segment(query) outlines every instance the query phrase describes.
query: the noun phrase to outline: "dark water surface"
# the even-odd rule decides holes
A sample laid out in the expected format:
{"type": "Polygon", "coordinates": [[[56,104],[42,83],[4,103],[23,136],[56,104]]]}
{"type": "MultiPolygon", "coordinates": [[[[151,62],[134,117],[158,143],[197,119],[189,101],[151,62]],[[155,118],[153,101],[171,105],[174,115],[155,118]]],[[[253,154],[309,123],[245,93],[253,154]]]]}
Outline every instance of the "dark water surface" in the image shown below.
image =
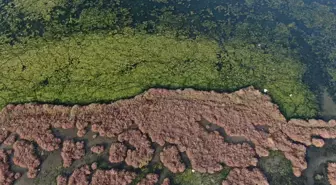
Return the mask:
{"type": "MultiPolygon", "coordinates": [[[[331,139],[326,141],[325,146],[321,148],[317,148],[312,146],[307,148],[307,154],[308,168],[305,170],[304,175],[307,181],[306,184],[309,185],[329,185],[327,174],[327,166],[328,162],[336,162],[336,139],[331,139]]],[[[321,118],[327,121],[331,119],[336,119],[336,104],[326,90],[324,90],[322,95],[320,104],[321,106],[321,118]]]]}
{"type": "Polygon", "coordinates": [[[336,119],[336,104],[332,99],[332,98],[328,93],[325,89],[321,98],[321,115],[325,120],[336,119]]]}

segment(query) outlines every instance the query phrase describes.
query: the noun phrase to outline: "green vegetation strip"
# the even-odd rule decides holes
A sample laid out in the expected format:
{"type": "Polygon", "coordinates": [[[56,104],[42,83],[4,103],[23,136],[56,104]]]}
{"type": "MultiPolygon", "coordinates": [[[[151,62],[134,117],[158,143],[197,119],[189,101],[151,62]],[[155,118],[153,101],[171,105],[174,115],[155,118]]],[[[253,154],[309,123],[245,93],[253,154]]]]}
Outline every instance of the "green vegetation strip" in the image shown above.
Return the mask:
{"type": "Polygon", "coordinates": [[[265,53],[261,48],[241,42],[231,42],[225,43],[225,48],[220,48],[217,42],[203,38],[190,39],[178,38],[165,35],[152,35],[137,33],[130,29],[121,34],[103,33],[79,34],[57,40],[30,39],[28,44],[17,44],[13,46],[3,45],[0,50],[0,106],[2,107],[9,103],[40,102],[71,104],[85,104],[93,102],[106,102],[134,96],[151,87],[183,88],[190,87],[197,89],[211,90],[232,91],[246,86],[253,85],[261,89],[267,89],[269,93],[280,106],[286,116],[295,117],[310,117],[316,115],[316,105],[315,98],[309,90],[301,82],[304,66],[294,60],[280,54],[274,55],[265,53]]]}
{"type": "Polygon", "coordinates": [[[173,182],[178,185],[214,185],[221,184],[223,180],[225,180],[227,176],[229,173],[230,169],[226,167],[221,172],[212,174],[206,174],[197,172],[190,169],[187,169],[185,172],[176,174],[173,179],[174,179],[173,182]]]}

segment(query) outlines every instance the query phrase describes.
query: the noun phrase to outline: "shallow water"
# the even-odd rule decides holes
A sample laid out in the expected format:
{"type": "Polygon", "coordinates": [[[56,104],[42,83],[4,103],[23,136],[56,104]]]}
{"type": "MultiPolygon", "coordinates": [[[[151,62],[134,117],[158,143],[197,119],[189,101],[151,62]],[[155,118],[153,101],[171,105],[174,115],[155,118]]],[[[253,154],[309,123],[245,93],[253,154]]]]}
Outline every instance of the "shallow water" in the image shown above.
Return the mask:
{"type": "Polygon", "coordinates": [[[231,143],[236,143],[234,144],[241,143],[247,143],[251,145],[253,148],[254,144],[243,136],[230,136],[226,134],[224,129],[223,128],[212,123],[202,118],[199,122],[207,131],[211,132],[216,131],[223,137],[226,142],[231,143]]]}
{"type": "Polygon", "coordinates": [[[333,101],[331,97],[325,89],[321,98],[321,115],[323,119],[328,120],[332,119],[336,119],[336,103],[334,102],[333,101]]]}
{"type": "Polygon", "coordinates": [[[316,176],[320,176],[319,184],[329,184],[327,178],[326,167],[328,162],[332,161],[336,161],[336,149],[336,140],[326,140],[326,144],[324,147],[320,148],[313,147],[313,146],[308,148],[307,152],[308,168],[305,170],[304,175],[307,179],[307,185],[312,185],[316,184],[315,179],[316,176]]]}
{"type": "MultiPolygon", "coordinates": [[[[311,185],[318,184],[324,184],[328,185],[327,172],[326,168],[328,162],[336,162],[336,150],[333,150],[333,148],[336,148],[336,140],[326,140],[325,146],[321,148],[311,147],[308,148],[306,157],[308,162],[308,168],[305,170],[304,175],[307,180],[306,184],[311,185]]],[[[321,117],[325,120],[336,119],[336,104],[325,89],[321,98],[321,117]]]]}

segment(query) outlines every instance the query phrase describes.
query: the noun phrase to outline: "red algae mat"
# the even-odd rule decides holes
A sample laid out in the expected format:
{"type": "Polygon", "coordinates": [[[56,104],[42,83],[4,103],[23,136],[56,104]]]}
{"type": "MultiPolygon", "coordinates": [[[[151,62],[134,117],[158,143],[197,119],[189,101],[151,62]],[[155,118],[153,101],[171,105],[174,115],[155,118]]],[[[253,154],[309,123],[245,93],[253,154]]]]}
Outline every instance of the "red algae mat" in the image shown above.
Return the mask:
{"type": "MultiPolygon", "coordinates": [[[[325,139],[336,138],[336,121],[325,122],[321,120],[301,120],[295,119],[287,121],[281,113],[276,105],[272,103],[270,97],[261,93],[253,88],[249,87],[232,93],[220,93],[190,90],[181,90],[151,89],[144,93],[131,99],[118,101],[110,104],[93,104],[86,106],[70,106],[26,104],[18,105],[9,105],[0,112],[0,142],[6,145],[13,145],[12,149],[0,149],[0,185],[10,185],[23,174],[10,171],[10,157],[14,164],[27,169],[29,178],[34,178],[39,175],[40,157],[35,153],[33,144],[46,151],[50,152],[60,150],[64,168],[70,167],[74,160],[80,160],[85,154],[85,143],[74,141],[70,139],[62,140],[53,133],[52,128],[69,129],[77,128],[77,137],[83,137],[89,129],[100,136],[118,140],[107,147],[110,163],[116,163],[125,162],[129,167],[140,168],[147,166],[153,158],[155,150],[152,146],[153,142],[163,147],[159,157],[164,166],[173,173],[182,173],[186,167],[181,158],[181,153],[185,153],[191,164],[193,170],[203,173],[213,173],[223,170],[223,164],[232,168],[223,185],[245,184],[250,185],[259,185],[268,184],[267,180],[256,166],[260,157],[268,156],[270,150],[278,150],[284,153],[285,157],[292,162],[294,175],[299,176],[308,167],[305,158],[307,147],[311,145],[322,148],[325,139]],[[246,142],[232,143],[217,131],[212,131],[200,123],[202,119],[223,129],[228,137],[242,137],[246,142]]],[[[85,165],[77,169],[68,177],[60,176],[55,179],[58,185],[109,185],[130,184],[136,177],[135,172],[114,169],[104,170],[98,168],[94,162],[91,166],[85,165]]],[[[149,174],[137,184],[156,184],[160,178],[157,174],[149,174]]],[[[91,147],[92,152],[99,154],[106,149],[102,146],[91,147]]],[[[333,164],[330,168],[330,177],[334,178],[333,164]]],[[[165,179],[163,184],[169,184],[169,179],[165,179]]]]}

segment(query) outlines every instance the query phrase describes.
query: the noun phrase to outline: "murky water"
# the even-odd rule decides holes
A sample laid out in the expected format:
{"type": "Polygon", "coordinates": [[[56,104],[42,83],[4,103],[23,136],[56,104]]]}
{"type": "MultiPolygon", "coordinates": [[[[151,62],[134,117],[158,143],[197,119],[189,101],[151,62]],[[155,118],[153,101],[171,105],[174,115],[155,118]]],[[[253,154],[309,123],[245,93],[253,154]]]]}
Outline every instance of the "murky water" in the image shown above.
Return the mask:
{"type": "Polygon", "coordinates": [[[321,106],[322,110],[321,115],[323,118],[327,120],[332,119],[336,119],[336,103],[334,102],[333,101],[331,97],[326,90],[325,90],[322,97],[321,106]]]}
{"type": "Polygon", "coordinates": [[[202,118],[199,122],[207,131],[211,132],[216,131],[223,137],[226,142],[231,143],[247,143],[251,145],[253,148],[254,144],[253,143],[244,137],[242,136],[230,136],[226,134],[224,129],[221,127],[214,124],[210,122],[205,119],[202,118]]]}
{"type": "Polygon", "coordinates": [[[307,179],[307,185],[313,185],[317,183],[317,181],[321,184],[329,184],[328,182],[327,175],[326,166],[327,168],[327,163],[331,161],[336,161],[336,140],[326,140],[326,144],[325,146],[321,148],[317,148],[312,146],[308,148],[307,153],[308,168],[305,170],[304,175],[307,179]]]}
{"type": "MultiPolygon", "coordinates": [[[[324,184],[328,185],[327,172],[326,168],[328,162],[336,162],[336,140],[326,140],[326,144],[323,148],[309,147],[307,151],[307,155],[308,167],[306,171],[305,169],[304,175],[307,180],[307,185],[324,184]]],[[[321,115],[324,120],[336,119],[336,104],[325,89],[321,98],[321,115]]]]}

